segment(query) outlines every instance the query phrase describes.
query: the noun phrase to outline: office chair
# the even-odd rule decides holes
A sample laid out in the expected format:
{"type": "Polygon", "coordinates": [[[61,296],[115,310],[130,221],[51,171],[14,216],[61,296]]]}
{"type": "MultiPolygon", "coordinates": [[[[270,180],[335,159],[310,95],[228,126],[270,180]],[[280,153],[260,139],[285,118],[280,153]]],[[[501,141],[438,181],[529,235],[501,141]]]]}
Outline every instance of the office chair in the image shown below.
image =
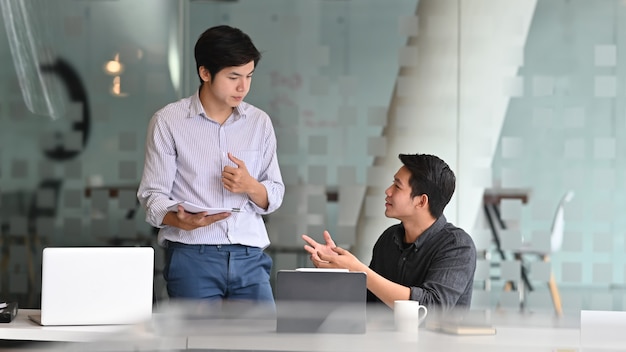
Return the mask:
{"type": "MultiPolygon", "coordinates": [[[[556,210],[551,227],[550,242],[550,249],[540,249],[534,248],[527,243],[523,243],[521,248],[514,252],[515,257],[520,261],[523,267],[525,264],[525,257],[530,255],[538,257],[544,262],[550,262],[550,256],[561,249],[563,241],[565,224],[564,215],[565,204],[571,201],[574,196],[573,190],[569,190],[561,197],[556,210]]],[[[549,288],[555,311],[558,316],[562,316],[562,306],[559,291],[552,270],[551,270],[548,282],[548,288],[549,288]]],[[[528,281],[523,281],[521,290],[527,289],[532,292],[533,288],[528,281]]],[[[523,290],[520,295],[523,306],[525,302],[523,290]]]]}

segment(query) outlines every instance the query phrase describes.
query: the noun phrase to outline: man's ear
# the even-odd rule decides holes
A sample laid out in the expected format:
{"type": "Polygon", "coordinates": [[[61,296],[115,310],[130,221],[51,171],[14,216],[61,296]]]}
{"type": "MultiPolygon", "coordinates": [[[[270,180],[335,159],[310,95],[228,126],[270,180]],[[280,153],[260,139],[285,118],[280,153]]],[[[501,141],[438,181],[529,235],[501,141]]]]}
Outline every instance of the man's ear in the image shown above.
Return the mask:
{"type": "Polygon", "coordinates": [[[421,194],[421,195],[415,196],[413,200],[415,207],[422,208],[424,208],[428,206],[429,204],[428,194],[421,194]]]}
{"type": "Polygon", "coordinates": [[[204,82],[209,82],[210,84],[211,79],[211,75],[208,69],[207,70],[204,66],[200,66],[198,69],[199,74],[201,78],[204,82]]]}

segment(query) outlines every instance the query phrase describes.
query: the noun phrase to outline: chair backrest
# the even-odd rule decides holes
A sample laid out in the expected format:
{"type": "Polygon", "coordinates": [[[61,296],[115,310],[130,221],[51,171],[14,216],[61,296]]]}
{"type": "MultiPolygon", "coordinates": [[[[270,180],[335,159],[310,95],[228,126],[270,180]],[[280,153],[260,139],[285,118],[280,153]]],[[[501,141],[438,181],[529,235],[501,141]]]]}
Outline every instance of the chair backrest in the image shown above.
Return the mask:
{"type": "Polygon", "coordinates": [[[565,222],[564,221],[564,206],[567,202],[571,201],[574,196],[574,192],[572,190],[568,190],[563,196],[560,201],[557,207],[551,230],[551,251],[555,252],[559,251],[562,245],[563,239],[565,222]]]}

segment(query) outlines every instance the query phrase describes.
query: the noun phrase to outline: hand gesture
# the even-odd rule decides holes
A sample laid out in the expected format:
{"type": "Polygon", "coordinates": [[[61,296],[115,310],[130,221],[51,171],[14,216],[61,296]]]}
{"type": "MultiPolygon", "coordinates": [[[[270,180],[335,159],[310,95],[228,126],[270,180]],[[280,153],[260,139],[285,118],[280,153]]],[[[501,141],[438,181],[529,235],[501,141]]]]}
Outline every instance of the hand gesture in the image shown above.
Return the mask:
{"type": "Polygon", "coordinates": [[[347,269],[350,271],[364,271],[365,266],[354,255],[348,251],[340,247],[335,247],[332,249],[332,253],[318,252],[319,261],[316,261],[312,255],[311,259],[316,267],[321,268],[332,268],[347,269]]]}
{"type": "Polygon", "coordinates": [[[351,253],[343,248],[337,247],[328,231],[324,231],[324,236],[325,244],[321,244],[306,235],[302,235],[303,240],[308,243],[303,247],[307,252],[311,254],[310,258],[314,266],[318,268],[332,268],[347,269],[351,271],[364,271],[367,267],[362,263],[351,253]]]}
{"type": "Polygon", "coordinates": [[[234,193],[249,193],[249,191],[257,181],[249,174],[245,162],[235,157],[229,152],[228,156],[231,161],[237,165],[237,167],[225,166],[222,173],[222,183],[227,190],[234,193]]]}
{"type": "Polygon", "coordinates": [[[329,256],[337,255],[333,249],[337,247],[328,231],[324,231],[323,237],[324,235],[325,244],[321,244],[317,242],[310,237],[306,235],[302,235],[303,240],[308,244],[303,247],[307,252],[311,254],[311,259],[314,264],[318,262],[322,261],[318,254],[318,253],[322,253],[329,256]]]}

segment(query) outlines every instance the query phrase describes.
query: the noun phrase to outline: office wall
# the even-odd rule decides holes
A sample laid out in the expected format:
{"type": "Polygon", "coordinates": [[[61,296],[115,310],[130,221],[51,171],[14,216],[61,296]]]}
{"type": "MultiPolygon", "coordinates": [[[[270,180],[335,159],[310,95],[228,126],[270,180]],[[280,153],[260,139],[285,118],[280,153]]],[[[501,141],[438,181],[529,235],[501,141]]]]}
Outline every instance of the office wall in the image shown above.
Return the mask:
{"type": "Polygon", "coordinates": [[[572,190],[576,195],[565,207],[565,235],[562,249],[552,256],[552,265],[558,282],[564,287],[597,287],[605,290],[590,297],[573,296],[565,303],[569,306],[624,307],[624,297],[613,297],[608,290],[625,286],[626,275],[623,214],[626,210],[624,137],[626,132],[623,97],[624,92],[623,22],[626,14],[623,1],[538,1],[537,6],[524,51],[523,64],[513,82],[514,89],[493,162],[493,180],[509,187],[528,188],[532,192],[526,205],[512,205],[509,217],[513,226],[508,236],[521,237],[540,246],[549,247],[549,242],[545,241],[559,200],[567,190],[572,190]]]}

